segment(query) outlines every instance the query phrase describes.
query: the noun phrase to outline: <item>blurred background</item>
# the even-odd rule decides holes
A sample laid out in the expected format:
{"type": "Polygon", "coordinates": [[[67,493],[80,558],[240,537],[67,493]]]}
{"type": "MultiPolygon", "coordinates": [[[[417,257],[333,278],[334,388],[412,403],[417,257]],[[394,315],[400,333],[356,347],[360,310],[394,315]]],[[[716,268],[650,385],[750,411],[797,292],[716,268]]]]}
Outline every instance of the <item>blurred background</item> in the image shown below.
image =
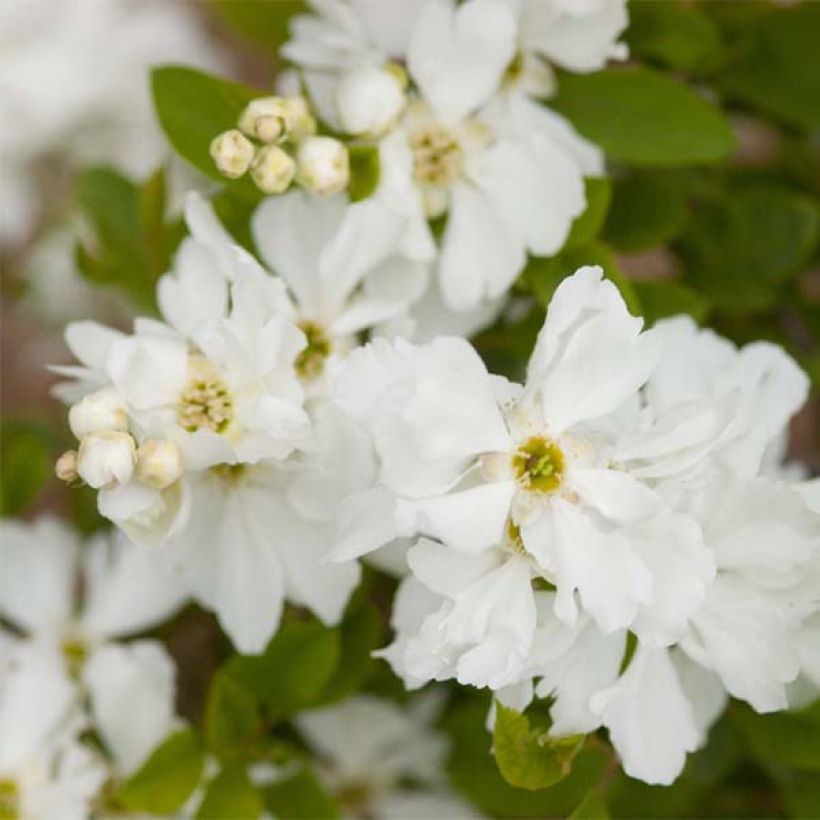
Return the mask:
{"type": "MultiPolygon", "coordinates": [[[[272,88],[277,69],[276,49],[286,38],[288,19],[303,6],[298,0],[9,0],[0,4],[0,346],[0,457],[2,514],[32,516],[45,509],[60,511],[88,532],[101,525],[89,494],[63,488],[53,477],[53,461],[70,443],[62,406],[49,396],[53,379],[45,365],[70,361],[61,336],[66,321],[88,318],[126,328],[136,313],[151,313],[153,287],[181,234],[178,213],[182,192],[214,185],[170,152],[153,117],[149,81],[150,66],[169,63],[190,65],[264,90],[272,88]],[[166,218],[156,232],[144,223],[160,201],[166,218]],[[100,212],[101,191],[120,208],[100,212]]],[[[787,457],[797,473],[817,475],[820,465],[820,3],[640,0],[630,3],[631,26],[626,34],[632,61],[671,76],[722,109],[737,139],[731,158],[710,165],[640,150],[643,136],[677,126],[663,121],[619,122],[620,136],[611,138],[605,126],[622,115],[616,108],[594,107],[592,125],[570,107],[566,112],[581,132],[600,143],[610,159],[610,184],[594,199],[595,239],[550,260],[533,260],[516,286],[515,309],[475,340],[482,354],[498,372],[514,373],[523,366],[556,281],[584,262],[600,262],[646,320],[685,311],[740,343],[764,337],[785,346],[812,376],[813,398],[794,422],[787,457]]],[[[719,726],[712,759],[701,760],[681,786],[669,791],[636,786],[615,805],[622,815],[675,815],[697,805],[705,815],[770,816],[795,812],[776,773],[763,770],[753,753],[733,749],[719,726]]],[[[191,608],[169,627],[165,636],[180,662],[182,714],[196,719],[211,672],[226,650],[210,616],[191,608]]],[[[781,775],[816,796],[820,785],[786,768],[781,775]]],[[[477,715],[484,705],[464,704],[477,715]]]]}

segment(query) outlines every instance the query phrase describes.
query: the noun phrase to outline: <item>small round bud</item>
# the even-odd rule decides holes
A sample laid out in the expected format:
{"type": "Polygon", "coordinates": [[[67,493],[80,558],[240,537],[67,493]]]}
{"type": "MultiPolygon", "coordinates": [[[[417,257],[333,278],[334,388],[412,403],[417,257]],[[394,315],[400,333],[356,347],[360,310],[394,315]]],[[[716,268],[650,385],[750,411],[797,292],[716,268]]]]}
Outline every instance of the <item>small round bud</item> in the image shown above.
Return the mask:
{"type": "Polygon", "coordinates": [[[232,129],[217,136],[210,144],[210,154],[221,174],[232,179],[238,178],[245,174],[250,166],[254,155],[254,147],[250,140],[238,130],[232,129]]]}
{"type": "Polygon", "coordinates": [[[73,450],[69,450],[62,454],[57,460],[55,467],[55,474],[58,479],[66,483],[71,483],[77,480],[78,476],[77,469],[77,452],[73,450]]]}
{"type": "Polygon", "coordinates": [[[70,428],[77,439],[81,439],[88,434],[103,431],[124,431],[128,429],[128,418],[125,403],[117,391],[111,388],[106,388],[85,396],[69,409],[68,419],[70,428]]]}
{"type": "Polygon", "coordinates": [[[81,441],[77,458],[77,473],[88,485],[96,489],[112,487],[126,482],[132,477],[136,456],[136,446],[133,438],[128,433],[113,431],[105,431],[86,435],[81,441]]]}
{"type": "Polygon", "coordinates": [[[268,145],[258,150],[251,169],[251,177],[259,189],[268,194],[279,194],[288,189],[296,174],[296,163],[290,155],[280,147],[273,145],[268,145]]]}
{"type": "Polygon", "coordinates": [[[336,106],[342,128],[349,134],[379,136],[387,131],[396,121],[405,105],[404,85],[396,72],[387,68],[368,67],[354,70],[346,74],[339,83],[336,92],[336,106]]]}
{"type": "Polygon", "coordinates": [[[273,96],[253,100],[247,105],[239,117],[238,124],[239,129],[247,135],[266,143],[273,143],[289,130],[289,111],[285,98],[273,96]]]}
{"type": "Polygon", "coordinates": [[[314,136],[306,139],[300,144],[297,156],[297,181],[305,188],[319,194],[332,194],[345,189],[349,181],[349,157],[347,149],[343,143],[331,137],[314,136]]]}
{"type": "Polygon", "coordinates": [[[286,97],[286,101],[289,114],[289,128],[291,136],[296,140],[301,140],[315,133],[317,128],[316,121],[312,114],[307,100],[301,96],[286,97]]]}
{"type": "Polygon", "coordinates": [[[179,448],[175,443],[165,440],[148,440],[141,445],[137,451],[136,476],[139,481],[155,489],[162,490],[176,482],[183,474],[181,453],[179,448]]]}

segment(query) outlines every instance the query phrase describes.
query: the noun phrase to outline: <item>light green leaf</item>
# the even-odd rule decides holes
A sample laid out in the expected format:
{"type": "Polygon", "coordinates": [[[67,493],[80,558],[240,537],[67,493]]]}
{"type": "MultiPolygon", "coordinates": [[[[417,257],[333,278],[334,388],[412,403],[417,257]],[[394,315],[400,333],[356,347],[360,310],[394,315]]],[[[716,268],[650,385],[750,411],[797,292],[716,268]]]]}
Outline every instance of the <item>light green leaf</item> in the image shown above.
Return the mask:
{"type": "Polygon", "coordinates": [[[721,37],[719,29],[703,10],[694,5],[685,4],[672,0],[641,0],[630,4],[630,24],[625,38],[630,50],[630,56],[656,61],[674,69],[689,71],[707,71],[715,66],[721,55],[721,37]]]}
{"type": "Polygon", "coordinates": [[[378,147],[373,145],[350,145],[349,149],[350,169],[350,180],[348,188],[349,197],[352,202],[360,201],[371,195],[377,188],[380,177],[380,156],[378,147]]]}
{"type": "Polygon", "coordinates": [[[332,820],[339,816],[337,809],[312,772],[307,769],[303,769],[296,774],[266,789],[265,798],[268,809],[278,818],[285,820],[300,818],[307,820],[332,820]]]}
{"type": "Polygon", "coordinates": [[[497,711],[493,734],[493,745],[496,762],[503,777],[513,786],[533,790],[545,788],[568,776],[572,760],[580,750],[584,742],[585,735],[577,735],[560,738],[550,738],[546,730],[531,727],[527,717],[496,702],[497,711]]]}
{"type": "Polygon", "coordinates": [[[260,718],[256,700],[254,695],[222,669],[213,678],[209,690],[205,713],[205,736],[210,748],[219,755],[225,757],[248,751],[248,747],[256,741],[260,732],[260,718]]]}
{"type": "Polygon", "coordinates": [[[183,729],[171,735],[157,748],[143,765],[118,791],[117,798],[130,809],[164,815],[173,814],[192,793],[200,781],[205,760],[205,752],[195,732],[190,729],[183,729]]]}
{"type": "Polygon", "coordinates": [[[208,0],[209,5],[220,19],[226,23],[237,33],[275,55],[279,48],[288,38],[288,26],[293,16],[306,10],[306,4],[300,0],[233,0],[208,0]]]}
{"type": "MultiPolygon", "coordinates": [[[[180,66],[165,66],[152,69],[151,80],[155,111],[163,130],[174,148],[180,155],[205,174],[224,183],[228,182],[217,170],[209,153],[210,142],[219,134],[235,127],[240,114],[249,101],[265,94],[264,92],[193,69],[180,66]]],[[[258,200],[263,195],[247,177],[229,183],[235,192],[258,200]]]]}
{"type": "Polygon", "coordinates": [[[680,250],[685,262],[685,282],[700,291],[718,306],[737,313],[761,310],[773,305],[783,283],[809,260],[817,247],[820,234],[820,214],[817,203],[809,197],[782,186],[758,185],[729,193],[726,197],[702,209],[697,213],[687,234],[681,239],[680,250]]]}
{"type": "Polygon", "coordinates": [[[820,3],[805,2],[789,7],[775,8],[773,4],[756,20],[752,36],[738,52],[738,56],[719,75],[720,87],[733,96],[763,111],[796,125],[811,129],[820,127],[820,49],[816,46],[820,35],[820,3]]]}
{"type": "Polygon", "coordinates": [[[566,251],[584,244],[594,239],[600,231],[606,217],[610,203],[611,189],[608,178],[585,178],[585,196],[587,205],[585,211],[574,220],[570,232],[562,250],[566,251]]]}
{"type": "Polygon", "coordinates": [[[229,820],[256,820],[264,810],[264,803],[261,795],[248,779],[244,763],[232,763],[224,766],[220,772],[207,786],[203,800],[195,816],[204,820],[215,820],[220,817],[229,820]]]}
{"type": "Polygon", "coordinates": [[[314,621],[295,621],[282,626],[263,654],[259,656],[236,656],[225,665],[225,672],[250,691],[272,716],[283,717],[317,702],[339,661],[340,641],[338,630],[330,629],[314,621]]]}
{"type": "Polygon", "coordinates": [[[653,175],[644,173],[635,175],[619,180],[614,184],[612,202],[603,232],[604,239],[618,249],[628,251],[637,251],[667,242],[681,233],[685,228],[688,218],[686,193],[682,185],[677,184],[665,174],[653,175]]]}
{"type": "Polygon", "coordinates": [[[638,67],[625,67],[586,74],[562,75],[557,96],[549,104],[568,118],[581,134],[599,145],[612,159],[642,166],[673,166],[715,162],[727,157],[734,150],[735,140],[728,122],[720,111],[683,84],[654,70],[638,67]]]}
{"type": "Polygon", "coordinates": [[[6,516],[19,515],[26,510],[53,474],[53,458],[51,437],[48,428],[43,425],[4,418],[0,424],[0,475],[3,479],[0,483],[0,514],[6,516]]]}

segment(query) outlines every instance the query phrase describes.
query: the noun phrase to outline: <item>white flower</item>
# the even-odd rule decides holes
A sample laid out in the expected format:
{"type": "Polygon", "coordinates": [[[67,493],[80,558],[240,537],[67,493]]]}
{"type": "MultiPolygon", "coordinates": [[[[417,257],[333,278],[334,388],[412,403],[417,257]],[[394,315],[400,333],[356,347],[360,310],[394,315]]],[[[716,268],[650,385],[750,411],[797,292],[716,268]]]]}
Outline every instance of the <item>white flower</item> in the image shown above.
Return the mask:
{"type": "Polygon", "coordinates": [[[154,640],[138,640],[118,645],[115,641],[145,630],[168,618],[184,600],[178,585],[157,563],[156,557],[120,539],[113,540],[100,536],[81,546],[72,532],[54,519],[43,518],[30,525],[6,520],[0,529],[0,558],[5,569],[0,582],[0,614],[25,636],[13,639],[14,662],[20,675],[33,682],[16,696],[22,699],[19,709],[42,696],[41,710],[47,705],[52,734],[64,725],[84,718],[82,693],[88,695],[90,718],[111,754],[113,777],[131,775],[174,726],[174,666],[163,647],[154,640]],[[82,587],[82,607],[76,595],[82,587]]]}
{"type": "Polygon", "coordinates": [[[91,433],[107,431],[124,431],[128,429],[128,420],[124,401],[114,390],[104,389],[87,395],[69,409],[69,425],[73,434],[79,439],[91,433]]]}
{"type": "MultiPolygon", "coordinates": [[[[714,574],[714,562],[704,546],[697,523],[671,511],[663,495],[621,461],[621,416],[640,403],[640,391],[658,363],[659,347],[655,335],[641,331],[642,321],[629,315],[613,284],[602,281],[600,269],[582,269],[557,289],[532,358],[525,389],[491,377],[467,342],[443,337],[426,346],[374,344],[354,353],[339,370],[337,393],[343,405],[371,430],[381,461],[380,486],[348,499],[342,509],[342,537],[334,552],[339,559],[359,556],[397,536],[420,532],[441,541],[465,562],[465,579],[482,577],[489,550],[522,557],[533,576],[543,578],[557,586],[556,613],[570,624],[577,616],[576,589],[582,606],[606,632],[632,626],[647,639],[665,645],[677,640],[714,574]]],[[[668,449],[677,447],[678,429],[666,430],[668,449]]]]}
{"type": "Polygon", "coordinates": [[[337,193],[347,188],[350,175],[348,148],[341,142],[331,137],[321,136],[311,136],[303,140],[299,145],[296,158],[297,166],[297,181],[305,188],[317,194],[326,195],[337,193]]]}
{"type": "Polygon", "coordinates": [[[107,431],[108,432],[90,433],[82,438],[77,457],[77,473],[88,485],[96,489],[113,488],[128,482],[133,472],[136,459],[136,445],[131,435],[123,432],[107,431]]]}
{"type": "Polygon", "coordinates": [[[321,776],[327,789],[335,796],[346,816],[378,818],[444,817],[477,818],[476,812],[450,792],[443,774],[447,745],[444,738],[433,731],[430,725],[438,709],[432,698],[417,698],[405,712],[393,704],[368,695],[359,695],[333,706],[303,712],[296,719],[297,727],[318,755],[321,776]]]}

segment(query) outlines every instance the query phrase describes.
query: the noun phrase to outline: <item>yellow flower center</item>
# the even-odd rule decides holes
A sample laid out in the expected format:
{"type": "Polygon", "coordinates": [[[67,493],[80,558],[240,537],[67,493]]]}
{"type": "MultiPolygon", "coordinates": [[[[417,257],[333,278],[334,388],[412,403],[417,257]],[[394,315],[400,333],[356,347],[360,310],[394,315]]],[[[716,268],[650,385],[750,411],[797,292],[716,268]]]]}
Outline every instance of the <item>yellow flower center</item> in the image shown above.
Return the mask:
{"type": "Polygon", "coordinates": [[[451,133],[439,126],[433,125],[421,129],[412,134],[409,141],[413,155],[413,172],[417,183],[439,186],[449,186],[458,178],[461,165],[461,151],[458,143],[451,133]]]}
{"type": "Polygon", "coordinates": [[[534,436],[521,443],[512,457],[512,463],[513,471],[520,486],[532,492],[551,493],[558,489],[561,483],[564,469],[564,455],[558,446],[550,440],[542,436],[534,436]]]}
{"type": "Polygon", "coordinates": [[[69,637],[62,640],[61,649],[69,675],[73,679],[79,679],[84,664],[88,655],[88,648],[82,639],[75,637],[69,637]]]}
{"type": "Polygon", "coordinates": [[[308,381],[316,378],[321,374],[324,367],[325,361],[331,352],[332,344],[324,329],[318,324],[308,319],[299,323],[299,327],[305,334],[307,341],[307,345],[298,355],[295,362],[295,368],[300,377],[308,381]]]}
{"type": "Polygon", "coordinates": [[[8,779],[0,779],[0,818],[3,820],[13,820],[19,817],[19,792],[18,787],[15,781],[8,779]]]}
{"type": "Polygon", "coordinates": [[[221,434],[226,431],[234,417],[234,406],[233,399],[228,388],[222,380],[214,367],[203,357],[195,355],[189,358],[189,366],[190,380],[180,396],[177,411],[180,425],[190,433],[204,428],[221,434]]]}

